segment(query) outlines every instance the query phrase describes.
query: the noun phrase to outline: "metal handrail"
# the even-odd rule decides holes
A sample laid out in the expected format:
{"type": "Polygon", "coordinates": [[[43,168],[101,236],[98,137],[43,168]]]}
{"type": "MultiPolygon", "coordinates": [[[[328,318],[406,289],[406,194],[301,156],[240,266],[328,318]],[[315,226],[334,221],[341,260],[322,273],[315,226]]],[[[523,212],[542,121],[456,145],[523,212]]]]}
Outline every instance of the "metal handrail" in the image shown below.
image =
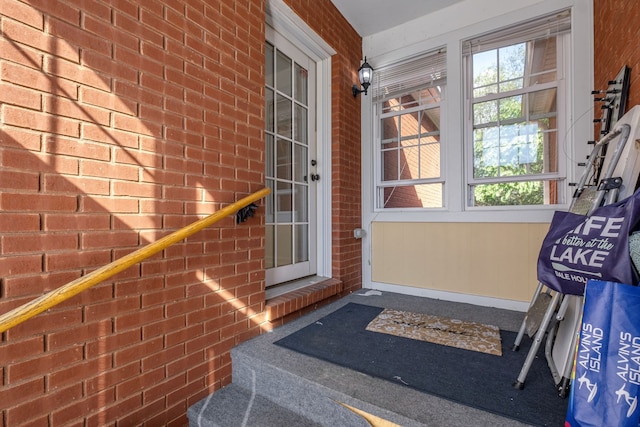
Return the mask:
{"type": "Polygon", "coordinates": [[[268,187],[263,189],[233,203],[208,216],[139,249],[90,273],[47,293],[0,316],[0,333],[4,332],[9,329],[76,295],[81,292],[146,259],[176,243],[192,235],[264,197],[271,193],[268,187]]]}

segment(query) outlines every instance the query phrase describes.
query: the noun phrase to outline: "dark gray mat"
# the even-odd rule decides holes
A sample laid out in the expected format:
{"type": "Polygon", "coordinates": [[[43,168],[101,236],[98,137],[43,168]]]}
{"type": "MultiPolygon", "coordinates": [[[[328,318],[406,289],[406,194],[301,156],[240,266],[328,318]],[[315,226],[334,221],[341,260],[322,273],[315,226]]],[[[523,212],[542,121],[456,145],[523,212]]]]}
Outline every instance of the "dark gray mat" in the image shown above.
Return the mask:
{"type": "Polygon", "coordinates": [[[519,372],[531,342],[525,338],[519,352],[512,352],[509,348],[515,337],[515,332],[501,331],[503,356],[497,356],[465,350],[374,332],[366,331],[367,324],[381,312],[383,308],[350,303],[340,309],[276,342],[280,346],[386,380],[473,407],[533,425],[546,426],[562,426],[568,402],[558,397],[543,354],[537,357],[529,372],[524,390],[516,390],[511,386],[519,372]]]}

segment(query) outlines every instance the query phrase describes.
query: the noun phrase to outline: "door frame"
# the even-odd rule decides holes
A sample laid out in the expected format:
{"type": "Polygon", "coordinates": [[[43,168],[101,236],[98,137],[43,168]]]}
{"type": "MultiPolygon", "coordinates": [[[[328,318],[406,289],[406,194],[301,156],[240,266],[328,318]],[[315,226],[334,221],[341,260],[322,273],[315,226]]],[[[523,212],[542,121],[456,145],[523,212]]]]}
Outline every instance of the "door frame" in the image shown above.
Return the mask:
{"type": "MultiPolygon", "coordinates": [[[[316,159],[318,163],[317,169],[320,179],[317,183],[317,236],[316,243],[317,265],[317,276],[332,277],[332,251],[331,204],[331,174],[332,170],[331,157],[331,135],[332,131],[331,114],[331,56],[337,52],[316,33],[294,12],[281,0],[267,0],[266,9],[266,23],[292,43],[316,63],[316,123],[315,136],[317,147],[316,159]]],[[[310,134],[315,130],[309,129],[310,134]]]]}

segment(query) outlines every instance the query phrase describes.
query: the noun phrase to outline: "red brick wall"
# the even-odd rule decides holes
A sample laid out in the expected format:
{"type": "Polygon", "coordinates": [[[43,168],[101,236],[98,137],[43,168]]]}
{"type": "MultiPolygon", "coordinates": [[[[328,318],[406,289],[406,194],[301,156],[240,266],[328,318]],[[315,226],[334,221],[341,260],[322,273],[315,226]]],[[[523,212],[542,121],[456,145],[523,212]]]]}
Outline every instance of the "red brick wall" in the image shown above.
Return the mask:
{"type": "MultiPolygon", "coordinates": [[[[0,0],[0,295],[0,314],[126,254],[264,186],[263,73],[265,0],[109,2],[77,0],[0,0]]],[[[0,344],[0,426],[38,425],[185,425],[188,406],[231,381],[230,348],[257,334],[264,319],[263,211],[239,226],[230,217],[107,281],[2,334],[0,344]]],[[[339,52],[333,60],[334,274],[349,290],[360,287],[360,243],[352,238],[351,230],[360,224],[360,153],[359,102],[349,94],[360,57],[360,40],[327,0],[309,2],[293,2],[292,6],[339,52]]]]}
{"type": "MultiPolygon", "coordinates": [[[[640,103],[640,27],[638,23],[640,19],[640,5],[637,0],[594,0],[594,79],[595,89],[606,89],[608,81],[613,79],[624,65],[631,67],[629,99],[626,106],[627,110],[640,103]]],[[[595,118],[600,117],[600,111],[595,111],[595,118]]]]}

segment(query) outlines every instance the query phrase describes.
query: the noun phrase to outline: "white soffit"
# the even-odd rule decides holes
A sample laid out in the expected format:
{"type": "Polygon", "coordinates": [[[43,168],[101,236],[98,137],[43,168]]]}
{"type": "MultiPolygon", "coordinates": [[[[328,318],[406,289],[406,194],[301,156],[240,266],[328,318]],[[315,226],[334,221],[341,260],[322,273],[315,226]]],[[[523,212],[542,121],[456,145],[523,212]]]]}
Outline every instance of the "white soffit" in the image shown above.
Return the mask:
{"type": "Polygon", "coordinates": [[[331,0],[341,13],[354,28],[362,38],[397,26],[404,23],[429,14],[450,6],[463,0],[331,0]]]}

